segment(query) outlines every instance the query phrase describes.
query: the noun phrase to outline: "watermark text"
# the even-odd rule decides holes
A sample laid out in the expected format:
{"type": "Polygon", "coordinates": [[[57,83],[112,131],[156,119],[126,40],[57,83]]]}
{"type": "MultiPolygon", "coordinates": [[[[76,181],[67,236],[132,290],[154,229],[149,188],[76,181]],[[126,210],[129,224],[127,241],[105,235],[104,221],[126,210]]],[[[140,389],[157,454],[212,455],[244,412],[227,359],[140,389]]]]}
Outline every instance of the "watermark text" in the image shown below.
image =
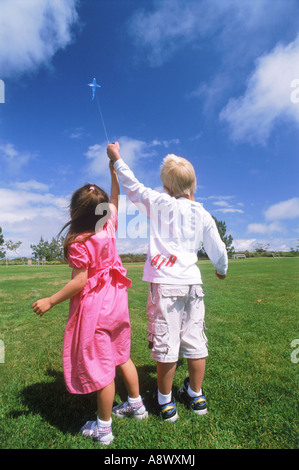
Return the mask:
{"type": "Polygon", "coordinates": [[[290,98],[291,102],[295,104],[299,103],[299,79],[293,79],[290,85],[292,89],[293,87],[294,89],[291,93],[290,98]]]}
{"type": "MultiPolygon", "coordinates": [[[[128,202],[125,195],[120,195],[118,205],[118,222],[117,239],[146,239],[149,237],[173,240],[181,239],[183,237],[185,241],[194,242],[201,242],[203,238],[202,225],[198,223],[199,216],[196,207],[191,204],[187,205],[184,209],[184,213],[178,208],[169,207],[162,203],[154,203],[148,204],[128,202]]],[[[99,237],[101,237],[101,229],[108,221],[111,215],[111,211],[108,203],[101,203],[96,207],[95,214],[101,217],[97,223],[95,229],[99,237]]],[[[115,237],[115,232],[111,231],[111,236],[115,237]]]]}

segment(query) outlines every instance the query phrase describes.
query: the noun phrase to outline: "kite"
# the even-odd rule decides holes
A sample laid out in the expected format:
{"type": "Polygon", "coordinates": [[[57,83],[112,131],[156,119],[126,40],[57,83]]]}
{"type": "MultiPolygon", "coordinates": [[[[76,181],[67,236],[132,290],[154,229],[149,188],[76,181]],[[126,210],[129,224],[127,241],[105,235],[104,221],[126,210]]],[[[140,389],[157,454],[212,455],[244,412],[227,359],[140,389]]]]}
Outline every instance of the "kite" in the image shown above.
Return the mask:
{"type": "Polygon", "coordinates": [[[92,83],[87,84],[92,87],[92,100],[94,100],[95,96],[96,88],[98,87],[100,88],[101,87],[98,83],[97,85],[96,78],[94,78],[92,82],[92,83]]]}
{"type": "Polygon", "coordinates": [[[92,82],[87,85],[91,87],[92,87],[92,101],[96,97],[97,104],[101,119],[105,134],[108,145],[109,143],[109,141],[102,113],[99,102],[98,97],[96,93],[96,89],[97,87],[100,88],[101,86],[96,81],[96,77],[95,79],[94,77],[92,82]]]}

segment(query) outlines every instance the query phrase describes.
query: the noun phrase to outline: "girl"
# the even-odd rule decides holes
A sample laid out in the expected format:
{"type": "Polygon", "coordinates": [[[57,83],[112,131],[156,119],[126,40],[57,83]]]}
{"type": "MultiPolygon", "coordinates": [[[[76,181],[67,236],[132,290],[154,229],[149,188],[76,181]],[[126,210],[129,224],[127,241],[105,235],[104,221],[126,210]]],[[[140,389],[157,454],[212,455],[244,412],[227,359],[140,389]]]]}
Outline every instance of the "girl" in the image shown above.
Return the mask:
{"type": "Polygon", "coordinates": [[[32,306],[35,313],[41,316],[47,311],[59,303],[70,298],[70,309],[63,342],[63,369],[67,388],[71,393],[82,394],[97,391],[97,421],[87,421],[80,431],[84,436],[91,436],[102,444],[109,444],[113,441],[111,413],[120,417],[132,415],[139,419],[145,418],[148,414],[140,397],[137,371],[130,357],[130,325],[128,308],[127,287],[131,287],[131,280],[126,277],[126,273],[116,249],[115,232],[117,228],[117,216],[119,189],[117,175],[110,161],[111,185],[110,203],[106,193],[97,186],[88,184],[77,190],[72,197],[70,207],[71,219],[62,230],[69,226],[64,245],[65,254],[72,269],[72,278],[61,290],[50,297],[38,300],[32,306]],[[128,394],[128,400],[112,409],[115,392],[115,366],[120,368],[128,394]]]}

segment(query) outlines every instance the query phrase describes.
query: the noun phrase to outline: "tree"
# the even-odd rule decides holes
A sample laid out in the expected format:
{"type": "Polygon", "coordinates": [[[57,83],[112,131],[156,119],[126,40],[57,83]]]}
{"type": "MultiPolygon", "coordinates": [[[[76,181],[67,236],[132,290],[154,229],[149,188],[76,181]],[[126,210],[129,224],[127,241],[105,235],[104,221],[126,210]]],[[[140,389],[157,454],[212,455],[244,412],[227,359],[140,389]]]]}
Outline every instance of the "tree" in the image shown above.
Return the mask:
{"type": "Polygon", "coordinates": [[[34,258],[44,258],[48,261],[59,260],[64,258],[63,248],[64,239],[62,236],[58,239],[52,238],[52,241],[50,243],[41,236],[39,243],[36,245],[30,245],[32,250],[32,254],[34,258]]]}
{"type": "Polygon", "coordinates": [[[59,260],[64,258],[64,237],[60,237],[59,239],[55,238],[52,238],[52,240],[49,246],[51,255],[54,260],[59,260]]]}
{"type": "Polygon", "coordinates": [[[232,245],[233,241],[233,237],[230,235],[226,235],[227,227],[226,228],[226,223],[223,221],[218,221],[216,217],[212,216],[216,224],[221,238],[224,243],[225,243],[228,254],[234,252],[234,248],[232,245]]]}
{"type": "Polygon", "coordinates": [[[17,251],[20,246],[22,243],[22,241],[14,242],[11,240],[7,240],[9,241],[4,242],[4,245],[8,251],[12,251],[16,253],[21,259],[21,257],[17,251]]]}
{"type": "Polygon", "coordinates": [[[5,256],[5,250],[4,250],[1,248],[4,244],[4,237],[2,233],[2,229],[0,226],[0,259],[3,259],[5,256]]]}
{"type": "Polygon", "coordinates": [[[41,237],[39,243],[36,245],[30,245],[30,246],[32,250],[32,256],[35,258],[43,258],[43,257],[47,259],[50,256],[49,245],[48,241],[45,241],[41,235],[41,237]]]}
{"type": "Polygon", "coordinates": [[[14,242],[11,240],[9,240],[5,241],[2,232],[2,228],[0,227],[0,259],[3,259],[5,256],[7,251],[11,251],[16,253],[21,259],[22,257],[18,252],[18,248],[21,246],[22,242],[23,241],[14,242]],[[2,246],[4,249],[1,248],[2,246]]]}
{"type": "MultiPolygon", "coordinates": [[[[233,239],[231,235],[226,236],[227,226],[226,228],[226,223],[223,221],[218,221],[216,217],[212,216],[216,224],[218,231],[223,242],[225,243],[226,247],[228,253],[232,253],[234,252],[234,248],[232,245],[233,239]]],[[[207,256],[205,251],[203,247],[199,250],[198,254],[198,258],[205,257],[207,256]]]]}
{"type": "Polygon", "coordinates": [[[256,252],[262,254],[260,253],[265,253],[268,249],[270,245],[270,243],[266,242],[259,242],[254,245],[254,248],[256,252]]]}

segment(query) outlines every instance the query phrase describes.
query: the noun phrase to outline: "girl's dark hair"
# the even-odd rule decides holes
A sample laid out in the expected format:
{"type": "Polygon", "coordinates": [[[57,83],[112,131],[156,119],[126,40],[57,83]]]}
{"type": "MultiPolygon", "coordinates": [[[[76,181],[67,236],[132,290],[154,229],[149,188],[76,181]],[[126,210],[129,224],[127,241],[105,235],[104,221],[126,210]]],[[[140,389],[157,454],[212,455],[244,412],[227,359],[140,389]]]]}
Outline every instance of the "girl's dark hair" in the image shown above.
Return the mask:
{"type": "Polygon", "coordinates": [[[59,236],[68,226],[69,228],[64,241],[64,255],[67,260],[68,253],[68,246],[75,241],[78,242],[83,242],[96,233],[104,223],[99,222],[103,217],[105,222],[110,217],[109,202],[109,198],[106,192],[94,184],[85,184],[84,186],[75,191],[71,198],[70,207],[70,212],[71,220],[61,229],[59,236]]]}

